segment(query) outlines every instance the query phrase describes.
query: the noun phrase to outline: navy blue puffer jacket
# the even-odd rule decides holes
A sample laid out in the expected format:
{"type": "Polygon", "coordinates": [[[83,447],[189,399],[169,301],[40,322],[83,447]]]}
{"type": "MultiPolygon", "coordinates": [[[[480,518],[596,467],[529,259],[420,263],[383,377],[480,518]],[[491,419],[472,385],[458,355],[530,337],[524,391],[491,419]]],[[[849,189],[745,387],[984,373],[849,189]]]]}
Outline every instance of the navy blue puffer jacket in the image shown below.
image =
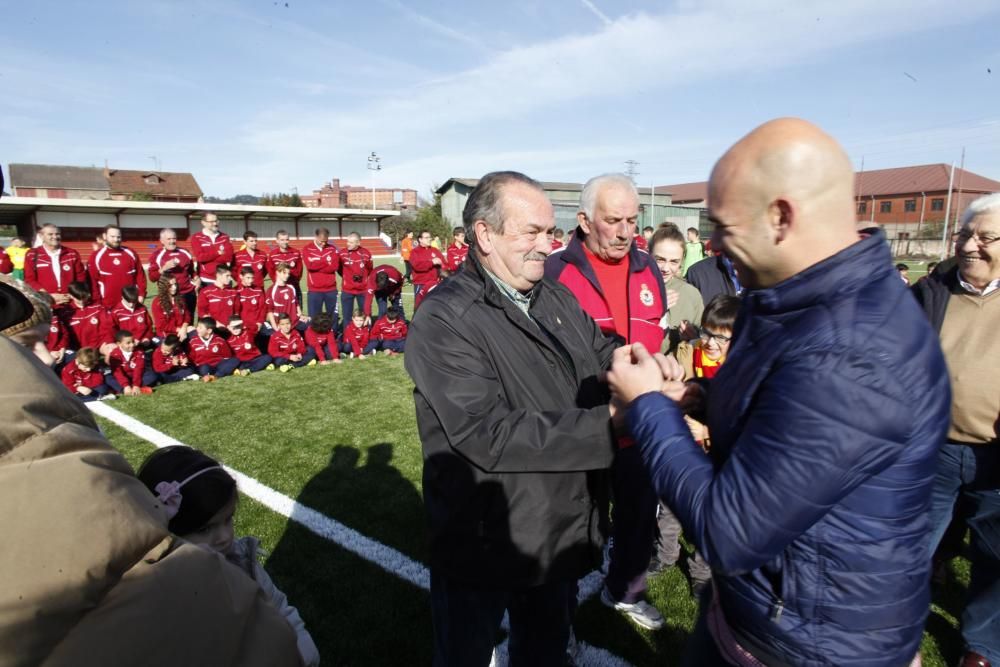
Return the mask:
{"type": "Polygon", "coordinates": [[[694,442],[675,404],[659,394],[644,394],[633,403],[628,421],[660,497],[670,506],[713,569],[722,610],[739,643],[768,665],[906,666],[917,652],[929,606],[928,509],[937,455],[950,421],[950,389],[945,364],[936,336],[893,267],[884,237],[878,233],[770,289],[746,291],[728,359],[709,386],[707,414],[713,457],[706,457],[694,442]]]}

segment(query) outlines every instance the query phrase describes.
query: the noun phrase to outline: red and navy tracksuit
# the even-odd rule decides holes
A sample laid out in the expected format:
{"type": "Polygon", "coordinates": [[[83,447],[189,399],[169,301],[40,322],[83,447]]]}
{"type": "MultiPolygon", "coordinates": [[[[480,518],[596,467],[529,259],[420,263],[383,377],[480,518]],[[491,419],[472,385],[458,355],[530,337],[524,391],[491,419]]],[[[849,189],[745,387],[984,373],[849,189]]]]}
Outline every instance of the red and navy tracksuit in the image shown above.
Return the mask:
{"type": "Polygon", "coordinates": [[[268,352],[273,359],[274,365],[279,366],[290,364],[296,367],[304,366],[315,358],[313,350],[307,349],[304,340],[297,330],[293,329],[287,335],[280,331],[275,331],[270,338],[268,345],[268,352]],[[292,361],[288,358],[294,354],[303,355],[299,361],[292,361]]]}
{"type": "Polygon", "coordinates": [[[370,354],[378,350],[385,350],[403,354],[408,330],[406,322],[400,317],[390,323],[388,317],[383,316],[376,321],[371,329],[369,342],[364,349],[364,354],[370,354]]]}

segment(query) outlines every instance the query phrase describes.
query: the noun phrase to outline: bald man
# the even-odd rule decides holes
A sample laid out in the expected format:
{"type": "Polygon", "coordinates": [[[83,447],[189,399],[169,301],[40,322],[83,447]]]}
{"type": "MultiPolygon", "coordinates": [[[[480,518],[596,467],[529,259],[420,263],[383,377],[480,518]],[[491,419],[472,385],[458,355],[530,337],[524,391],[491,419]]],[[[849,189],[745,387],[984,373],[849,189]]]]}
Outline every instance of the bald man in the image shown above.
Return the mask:
{"type": "Polygon", "coordinates": [[[950,393],[947,369],[935,335],[897,275],[882,232],[859,240],[854,221],[852,166],[840,146],[818,128],[799,119],[780,119],[761,126],[737,143],[715,164],[709,186],[709,218],[714,226],[712,244],[731,257],[746,288],[726,364],[714,379],[699,387],[682,385],[680,365],[636,345],[620,349],[608,377],[616,400],[629,405],[627,423],[656,489],[713,569],[715,594],[705,603],[685,658],[688,665],[744,664],[791,665],[906,666],[916,656],[929,606],[928,509],[938,450],[949,425],[950,393]],[[683,407],[704,410],[711,435],[711,458],[704,456],[685,423],[683,407]]]}

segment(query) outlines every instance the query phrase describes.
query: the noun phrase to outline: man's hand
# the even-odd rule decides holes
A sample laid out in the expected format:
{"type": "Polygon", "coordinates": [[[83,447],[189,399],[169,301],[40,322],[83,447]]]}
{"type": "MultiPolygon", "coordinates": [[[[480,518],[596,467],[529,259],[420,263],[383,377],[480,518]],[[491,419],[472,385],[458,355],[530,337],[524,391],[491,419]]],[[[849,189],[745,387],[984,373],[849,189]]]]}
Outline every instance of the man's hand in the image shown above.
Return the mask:
{"type": "Polygon", "coordinates": [[[620,403],[629,404],[636,398],[645,393],[661,391],[664,381],[664,372],[660,361],[652,356],[640,342],[630,346],[626,346],[615,351],[612,366],[606,377],[613,395],[620,403]]]}

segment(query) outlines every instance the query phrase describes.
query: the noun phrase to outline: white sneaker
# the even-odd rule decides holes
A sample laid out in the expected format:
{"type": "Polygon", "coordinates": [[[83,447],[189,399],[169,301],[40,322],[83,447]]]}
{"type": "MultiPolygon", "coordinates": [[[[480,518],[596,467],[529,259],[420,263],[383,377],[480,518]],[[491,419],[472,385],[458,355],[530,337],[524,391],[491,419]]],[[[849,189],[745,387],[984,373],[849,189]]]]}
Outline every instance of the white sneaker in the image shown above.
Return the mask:
{"type": "Polygon", "coordinates": [[[637,624],[642,627],[649,630],[658,630],[663,626],[664,620],[659,611],[645,600],[640,600],[635,603],[616,602],[612,597],[606,586],[601,590],[601,600],[603,604],[622,612],[637,624]]]}
{"type": "Polygon", "coordinates": [[[99,401],[111,401],[116,400],[117,396],[114,394],[108,393],[98,398],[99,401]]]}

